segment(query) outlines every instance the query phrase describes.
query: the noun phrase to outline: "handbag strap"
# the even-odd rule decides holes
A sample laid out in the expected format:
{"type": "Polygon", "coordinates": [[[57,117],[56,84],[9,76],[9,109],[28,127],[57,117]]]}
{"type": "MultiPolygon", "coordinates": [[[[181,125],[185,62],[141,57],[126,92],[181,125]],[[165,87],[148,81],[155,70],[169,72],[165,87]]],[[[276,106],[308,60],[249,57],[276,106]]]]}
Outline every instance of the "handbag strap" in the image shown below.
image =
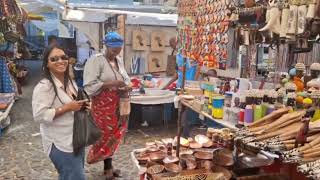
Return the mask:
{"type": "Polygon", "coordinates": [[[86,97],[88,100],[88,102],[92,102],[91,101],[89,96],[84,89],[82,89],[83,93],[86,97]]]}

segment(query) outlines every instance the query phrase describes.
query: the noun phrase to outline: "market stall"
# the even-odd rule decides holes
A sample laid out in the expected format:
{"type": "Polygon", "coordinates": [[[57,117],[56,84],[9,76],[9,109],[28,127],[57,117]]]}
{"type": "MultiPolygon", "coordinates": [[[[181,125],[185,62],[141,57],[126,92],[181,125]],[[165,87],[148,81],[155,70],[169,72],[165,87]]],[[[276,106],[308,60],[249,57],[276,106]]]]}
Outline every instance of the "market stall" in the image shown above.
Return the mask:
{"type": "Polygon", "coordinates": [[[21,94],[20,83],[23,81],[27,74],[27,71],[19,59],[24,58],[28,53],[24,43],[23,42],[23,37],[25,34],[23,26],[23,23],[27,21],[28,17],[27,13],[17,5],[16,1],[1,1],[0,6],[0,61],[0,135],[2,130],[10,124],[10,119],[9,114],[15,100],[15,96],[18,94],[21,94]]]}
{"type": "Polygon", "coordinates": [[[305,179],[309,178],[319,179],[318,165],[320,157],[318,152],[319,132],[319,89],[320,85],[319,46],[319,29],[318,25],[320,8],[320,1],[267,1],[269,2],[247,0],[242,3],[233,1],[196,1],[184,0],[178,2],[178,43],[179,54],[183,57],[177,61],[182,77],[182,90],[178,97],[179,114],[177,137],[146,143],[145,148],[133,152],[132,157],[138,165],[141,173],[150,179],[185,179],[195,176],[205,179],[228,179],[232,177],[238,179],[250,178],[255,179],[267,178],[274,179],[305,179]],[[190,137],[182,137],[181,132],[183,128],[183,113],[187,109],[197,113],[228,128],[220,129],[208,128],[205,133],[190,137]],[[193,82],[187,81],[188,72],[190,63],[194,63],[202,69],[215,69],[216,74],[193,82]],[[206,173],[193,171],[194,169],[207,170],[206,173]]]}

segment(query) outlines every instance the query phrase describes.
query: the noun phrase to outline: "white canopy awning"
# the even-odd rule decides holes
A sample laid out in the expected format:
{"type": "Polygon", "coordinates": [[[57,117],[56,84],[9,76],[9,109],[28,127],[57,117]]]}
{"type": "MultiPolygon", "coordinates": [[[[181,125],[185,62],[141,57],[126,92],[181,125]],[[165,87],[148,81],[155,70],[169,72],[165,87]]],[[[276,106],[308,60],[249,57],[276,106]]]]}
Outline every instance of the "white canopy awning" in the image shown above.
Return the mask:
{"type": "Polygon", "coordinates": [[[107,9],[89,8],[77,8],[76,10],[72,9],[68,9],[64,11],[62,19],[67,21],[88,22],[95,22],[97,23],[106,21],[109,17],[117,14],[122,15],[120,14],[127,15],[127,20],[126,24],[134,24],[147,25],[170,26],[176,26],[177,22],[178,16],[177,14],[171,14],[149,13],[137,12],[118,10],[107,9]]]}
{"type": "Polygon", "coordinates": [[[171,14],[149,13],[137,12],[118,10],[107,9],[89,8],[79,8],[75,9],[68,9],[64,11],[62,15],[62,19],[69,22],[73,25],[80,31],[82,32],[89,38],[92,45],[94,47],[97,49],[99,48],[99,28],[98,23],[102,23],[106,21],[110,17],[117,15],[127,15],[126,24],[143,25],[166,26],[171,26],[175,27],[177,24],[177,18],[178,18],[177,14],[171,14]],[[96,26],[93,25],[96,24],[96,26]]]}
{"type": "Polygon", "coordinates": [[[50,10],[62,12],[64,10],[64,6],[65,0],[17,0],[19,6],[26,10],[28,12],[36,13],[47,12],[50,10]]]}

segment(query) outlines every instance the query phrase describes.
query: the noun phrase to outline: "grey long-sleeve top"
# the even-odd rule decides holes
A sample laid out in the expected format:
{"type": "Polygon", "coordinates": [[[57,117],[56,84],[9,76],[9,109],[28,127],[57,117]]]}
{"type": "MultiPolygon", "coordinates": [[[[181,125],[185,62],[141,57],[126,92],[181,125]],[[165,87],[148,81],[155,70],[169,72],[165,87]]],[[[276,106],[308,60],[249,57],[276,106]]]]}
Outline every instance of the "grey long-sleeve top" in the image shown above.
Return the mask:
{"type": "Polygon", "coordinates": [[[119,69],[119,71],[114,70],[113,72],[112,68],[103,54],[97,54],[93,56],[86,62],[86,64],[84,70],[83,78],[84,80],[84,87],[89,96],[93,96],[97,95],[101,92],[102,88],[104,82],[116,80],[123,80],[128,86],[130,83],[130,79],[125,69],[123,61],[121,58],[117,57],[117,61],[119,69]]]}

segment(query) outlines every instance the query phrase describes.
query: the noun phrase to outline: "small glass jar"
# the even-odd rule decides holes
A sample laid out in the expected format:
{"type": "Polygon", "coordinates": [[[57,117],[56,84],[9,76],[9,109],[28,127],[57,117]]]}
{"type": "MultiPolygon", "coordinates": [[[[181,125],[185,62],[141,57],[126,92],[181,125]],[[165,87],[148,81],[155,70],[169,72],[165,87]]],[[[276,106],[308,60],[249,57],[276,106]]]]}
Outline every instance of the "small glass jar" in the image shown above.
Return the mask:
{"type": "Polygon", "coordinates": [[[228,92],[227,93],[226,91],[225,96],[224,102],[226,107],[231,107],[232,105],[232,93],[228,92]]]}

